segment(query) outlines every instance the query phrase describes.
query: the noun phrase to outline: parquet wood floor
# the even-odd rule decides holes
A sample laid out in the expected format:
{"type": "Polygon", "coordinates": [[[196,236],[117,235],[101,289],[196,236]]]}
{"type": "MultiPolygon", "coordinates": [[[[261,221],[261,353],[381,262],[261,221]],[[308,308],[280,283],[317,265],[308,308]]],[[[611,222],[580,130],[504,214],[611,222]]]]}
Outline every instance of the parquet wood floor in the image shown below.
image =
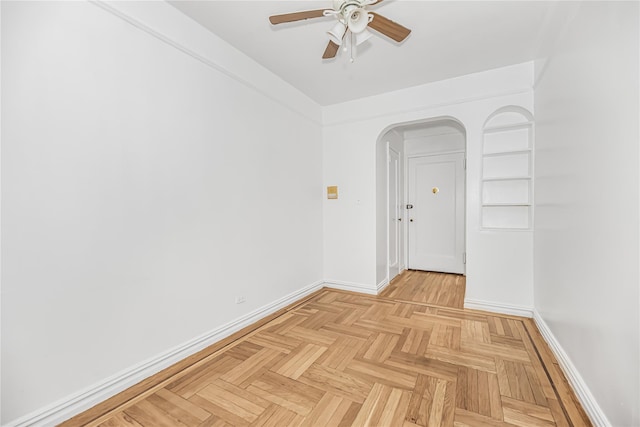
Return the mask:
{"type": "Polygon", "coordinates": [[[94,411],[66,422],[64,426],[135,427],[292,426],[583,426],[591,425],[532,320],[461,309],[464,295],[464,277],[420,272],[405,272],[378,297],[324,289],[311,298],[155,385],[126,400],[116,408],[105,413],[94,411]]]}
{"type": "Polygon", "coordinates": [[[451,274],[411,270],[407,270],[393,280],[390,284],[380,295],[380,297],[389,298],[401,301],[408,301],[421,303],[425,303],[431,305],[458,308],[463,309],[466,281],[465,276],[455,274],[451,274]]]}

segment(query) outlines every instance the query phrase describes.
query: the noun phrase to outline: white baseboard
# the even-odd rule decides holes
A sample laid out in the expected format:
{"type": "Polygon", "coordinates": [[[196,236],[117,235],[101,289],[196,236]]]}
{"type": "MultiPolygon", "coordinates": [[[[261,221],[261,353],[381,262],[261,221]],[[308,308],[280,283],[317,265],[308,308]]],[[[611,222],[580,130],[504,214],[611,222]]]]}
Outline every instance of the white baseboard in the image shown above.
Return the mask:
{"type": "Polygon", "coordinates": [[[378,295],[378,290],[377,286],[367,285],[358,283],[348,282],[333,280],[326,280],[323,285],[330,288],[368,294],[371,295],[378,295]]]}
{"type": "Polygon", "coordinates": [[[86,410],[168,367],[248,326],[321,288],[324,281],[318,281],[234,320],[183,344],[114,375],[85,389],[8,423],[3,427],[49,426],[58,424],[86,410]]]}
{"type": "Polygon", "coordinates": [[[611,427],[611,424],[597,402],[575,366],[558,341],[555,337],[546,323],[537,310],[534,309],[533,318],[537,326],[545,340],[549,345],[559,363],[560,366],[576,394],[578,399],[582,405],[593,424],[598,427],[611,427]]]}
{"type": "Polygon", "coordinates": [[[387,279],[389,278],[386,278],[376,285],[376,294],[380,294],[390,283],[391,282],[387,279]]]}
{"type": "Polygon", "coordinates": [[[465,299],[464,302],[464,308],[480,310],[496,313],[532,318],[533,316],[533,308],[531,307],[513,305],[479,300],[465,299]]]}

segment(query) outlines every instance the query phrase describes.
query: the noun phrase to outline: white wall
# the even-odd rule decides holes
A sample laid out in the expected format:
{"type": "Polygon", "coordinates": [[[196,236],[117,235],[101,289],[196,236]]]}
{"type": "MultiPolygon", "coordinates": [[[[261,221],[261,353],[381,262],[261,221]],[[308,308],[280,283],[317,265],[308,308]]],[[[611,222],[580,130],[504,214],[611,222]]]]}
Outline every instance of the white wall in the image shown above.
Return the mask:
{"type": "Polygon", "coordinates": [[[325,280],[331,284],[355,290],[374,291],[377,283],[376,194],[376,142],[383,133],[399,124],[437,118],[454,118],[463,124],[467,137],[467,297],[470,302],[496,302],[505,307],[530,309],[533,304],[532,279],[532,232],[501,232],[480,230],[480,181],[482,128],[486,119],[499,108],[508,105],[516,105],[531,110],[533,105],[532,85],[533,77],[533,63],[527,63],[430,84],[324,108],[323,155],[325,185],[340,185],[340,200],[324,200],[324,266],[325,280]]]}
{"type": "Polygon", "coordinates": [[[535,306],[611,424],[615,426],[640,426],[639,317],[639,153],[638,65],[639,61],[638,2],[584,2],[579,7],[573,20],[567,23],[565,34],[538,69],[539,79],[535,89],[536,134],[535,239],[535,306]]]}
{"type": "Polygon", "coordinates": [[[83,390],[270,303],[322,280],[322,165],[320,107],[201,28],[167,4],[158,2],[115,3],[104,7],[84,2],[2,3],[2,424],[16,419],[83,390]],[[119,7],[131,17],[108,12],[105,7],[119,7]],[[247,297],[243,305],[233,303],[238,294],[247,297]]]}

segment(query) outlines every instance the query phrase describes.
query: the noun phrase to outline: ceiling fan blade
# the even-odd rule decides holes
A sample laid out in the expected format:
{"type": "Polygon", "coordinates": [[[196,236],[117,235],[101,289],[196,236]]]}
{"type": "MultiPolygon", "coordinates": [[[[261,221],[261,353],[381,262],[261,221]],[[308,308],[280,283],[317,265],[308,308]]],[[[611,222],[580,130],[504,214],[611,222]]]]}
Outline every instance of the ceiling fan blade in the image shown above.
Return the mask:
{"type": "Polygon", "coordinates": [[[269,17],[271,24],[275,25],[283,23],[292,22],[313,18],[324,17],[324,9],[321,10],[313,10],[297,12],[290,13],[278,15],[274,15],[269,17]]]}
{"type": "Polygon", "coordinates": [[[398,42],[402,42],[411,32],[411,30],[385,17],[374,12],[369,12],[374,16],[373,20],[367,25],[373,29],[398,42]]]}
{"type": "Polygon", "coordinates": [[[339,45],[330,40],[326,48],[322,57],[323,59],[327,59],[334,58],[336,55],[339,48],[339,45]]]}

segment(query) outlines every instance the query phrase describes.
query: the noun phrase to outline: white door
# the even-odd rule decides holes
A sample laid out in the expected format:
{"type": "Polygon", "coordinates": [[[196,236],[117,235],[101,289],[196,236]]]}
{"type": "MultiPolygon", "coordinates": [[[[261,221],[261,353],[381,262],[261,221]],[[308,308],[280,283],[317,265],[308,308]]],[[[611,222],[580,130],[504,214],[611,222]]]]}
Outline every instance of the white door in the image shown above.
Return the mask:
{"type": "Polygon", "coordinates": [[[464,153],[411,158],[408,162],[408,195],[407,208],[413,206],[406,211],[409,219],[408,228],[409,251],[408,258],[408,268],[413,269],[464,274],[464,200],[465,188],[464,153]]]}
{"type": "Polygon", "coordinates": [[[388,273],[390,282],[399,273],[400,235],[400,225],[401,217],[400,213],[399,168],[399,154],[389,147],[388,152],[388,244],[388,273]]]}

